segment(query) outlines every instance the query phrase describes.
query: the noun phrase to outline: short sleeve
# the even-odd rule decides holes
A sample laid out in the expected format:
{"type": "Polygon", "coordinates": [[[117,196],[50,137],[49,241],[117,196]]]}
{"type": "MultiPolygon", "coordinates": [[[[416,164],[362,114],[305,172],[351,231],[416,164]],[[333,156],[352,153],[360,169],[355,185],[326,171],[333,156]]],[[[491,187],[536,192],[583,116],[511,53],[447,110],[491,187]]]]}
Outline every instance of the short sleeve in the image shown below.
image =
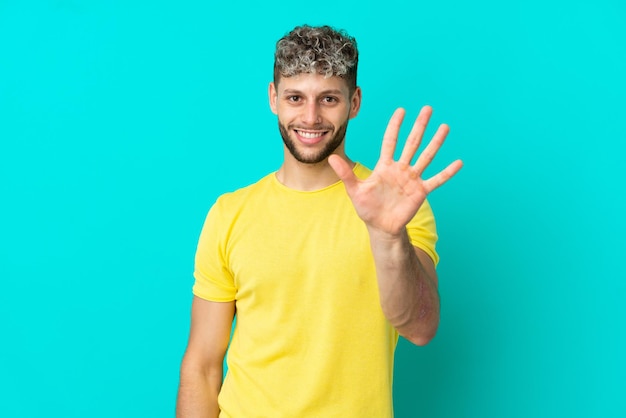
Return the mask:
{"type": "Polygon", "coordinates": [[[435,248],[438,237],[437,235],[435,219],[430,205],[426,199],[413,219],[409,223],[406,228],[412,245],[421,249],[428,254],[436,265],[438,264],[439,258],[435,248]]]}
{"type": "Polygon", "coordinates": [[[229,225],[225,217],[223,208],[219,199],[208,212],[199,239],[195,257],[194,277],[195,281],[193,288],[194,295],[207,300],[218,302],[227,302],[235,300],[236,290],[232,273],[228,265],[226,253],[229,225]]]}

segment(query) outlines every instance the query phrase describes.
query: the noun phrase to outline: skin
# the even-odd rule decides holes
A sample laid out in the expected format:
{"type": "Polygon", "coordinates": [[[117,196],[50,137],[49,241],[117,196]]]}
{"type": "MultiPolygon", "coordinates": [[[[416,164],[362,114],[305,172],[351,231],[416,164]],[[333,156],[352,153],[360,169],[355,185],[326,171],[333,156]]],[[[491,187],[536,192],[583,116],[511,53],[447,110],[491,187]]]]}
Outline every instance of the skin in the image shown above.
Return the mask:
{"type": "Polygon", "coordinates": [[[192,316],[189,340],[181,366],[179,387],[176,410],[176,416],[180,418],[193,418],[208,417],[215,418],[219,416],[219,408],[217,399],[222,383],[224,357],[229,343],[232,324],[235,312],[235,302],[222,303],[208,301],[194,296],[192,304],[192,316]]]}
{"type": "Polygon", "coordinates": [[[422,174],[433,159],[449,132],[448,125],[441,125],[413,166],[411,162],[420,144],[432,112],[430,106],[424,106],[419,114],[407,139],[399,160],[394,162],[393,156],[396,148],[399,131],[405,112],[402,108],[395,111],[384,134],[380,158],[371,175],[365,180],[358,180],[350,168],[349,163],[337,155],[329,157],[329,164],[337,175],[342,180],[359,216],[367,226],[376,267],[382,309],[386,317],[402,336],[417,345],[425,345],[434,337],[439,323],[439,296],[437,290],[437,275],[433,261],[424,251],[411,245],[405,228],[424,202],[428,194],[452,178],[462,167],[462,162],[458,159],[428,180],[421,179],[422,174]]]}
{"type": "MultiPolygon", "coordinates": [[[[301,74],[293,77],[282,78],[277,85],[270,83],[268,92],[270,108],[277,115],[279,123],[287,129],[286,133],[300,154],[312,160],[326,147],[348,122],[359,113],[361,101],[361,89],[357,87],[352,94],[345,81],[339,77],[325,78],[318,74],[301,74]],[[314,143],[301,137],[303,133],[314,134],[324,133],[322,137],[314,143]]],[[[327,159],[314,163],[306,163],[299,161],[284,145],[284,162],[276,174],[279,181],[288,187],[298,190],[307,191],[317,190],[337,182],[339,178],[329,165],[327,159]]],[[[352,168],[355,164],[347,158],[345,151],[345,144],[342,140],[333,153],[346,161],[352,168]]]]}
{"type": "MultiPolygon", "coordinates": [[[[428,106],[422,108],[406,141],[398,162],[393,159],[405,111],[399,108],[392,116],[383,138],[380,158],[371,175],[365,180],[358,180],[353,172],[354,163],[345,155],[345,142],[337,140],[350,119],[359,113],[362,92],[358,87],[352,93],[341,77],[325,78],[317,74],[301,74],[279,80],[277,85],[270,83],[268,92],[270,108],[278,117],[284,142],[284,163],[276,173],[278,181],[293,189],[308,191],[321,189],[342,180],[357,213],[368,229],[377,275],[382,310],[386,317],[401,335],[417,345],[427,344],[435,335],[439,322],[439,299],[435,266],[431,258],[422,250],[411,245],[405,228],[424,202],[428,194],[445,183],[461,169],[463,163],[458,159],[429,179],[423,179],[422,174],[437,153],[449,131],[448,125],[441,125],[414,165],[410,165],[419,147],[432,111],[428,106]],[[334,149],[331,155],[323,157],[329,146],[334,149]]],[[[177,409],[177,417],[218,417],[217,397],[222,383],[222,364],[229,340],[235,309],[235,302],[217,303],[194,297],[189,342],[182,364],[177,409]]]]}

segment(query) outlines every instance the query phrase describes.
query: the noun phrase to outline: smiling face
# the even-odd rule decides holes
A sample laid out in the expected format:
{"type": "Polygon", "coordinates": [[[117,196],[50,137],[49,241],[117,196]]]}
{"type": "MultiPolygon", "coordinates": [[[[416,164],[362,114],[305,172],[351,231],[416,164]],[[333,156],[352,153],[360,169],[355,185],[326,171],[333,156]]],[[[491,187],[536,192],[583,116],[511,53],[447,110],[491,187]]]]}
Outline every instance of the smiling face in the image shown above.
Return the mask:
{"type": "Polygon", "coordinates": [[[279,129],[286,149],[285,158],[293,158],[301,163],[316,164],[324,161],[335,152],[344,158],[344,142],[348,121],[358,113],[361,99],[361,90],[357,87],[352,95],[347,83],[343,78],[336,76],[326,78],[322,75],[313,73],[304,73],[289,77],[281,77],[277,84],[271,83],[269,89],[270,108],[278,117],[279,129]]]}

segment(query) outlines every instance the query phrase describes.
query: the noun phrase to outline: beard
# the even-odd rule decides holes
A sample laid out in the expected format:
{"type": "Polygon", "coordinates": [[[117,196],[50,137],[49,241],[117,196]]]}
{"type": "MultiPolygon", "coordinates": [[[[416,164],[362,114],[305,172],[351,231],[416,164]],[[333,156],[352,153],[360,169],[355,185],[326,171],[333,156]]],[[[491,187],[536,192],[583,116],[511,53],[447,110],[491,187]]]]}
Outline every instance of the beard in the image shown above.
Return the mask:
{"type": "MultiPolygon", "coordinates": [[[[347,129],[348,121],[347,121],[339,127],[333,136],[319,151],[311,152],[303,152],[297,147],[296,142],[289,135],[289,130],[278,120],[279,130],[282,138],[285,145],[293,157],[299,162],[307,164],[317,164],[327,159],[344,141],[347,129]]],[[[327,128],[325,127],[316,127],[314,129],[322,130],[327,128]]]]}

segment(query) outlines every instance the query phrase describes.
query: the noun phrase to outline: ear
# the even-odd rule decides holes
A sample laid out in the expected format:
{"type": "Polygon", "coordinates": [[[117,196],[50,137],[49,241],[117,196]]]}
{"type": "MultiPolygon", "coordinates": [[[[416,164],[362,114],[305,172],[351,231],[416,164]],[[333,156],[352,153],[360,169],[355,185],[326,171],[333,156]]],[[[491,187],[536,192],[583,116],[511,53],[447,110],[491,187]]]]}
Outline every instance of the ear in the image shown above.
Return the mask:
{"type": "Polygon", "coordinates": [[[274,114],[277,114],[277,94],[276,87],[274,82],[270,82],[269,84],[268,91],[269,103],[271,110],[274,114]]]}
{"type": "Polygon", "coordinates": [[[362,98],[362,93],[361,88],[357,86],[350,100],[351,104],[349,118],[351,119],[357,116],[358,112],[359,112],[362,98]]]}

